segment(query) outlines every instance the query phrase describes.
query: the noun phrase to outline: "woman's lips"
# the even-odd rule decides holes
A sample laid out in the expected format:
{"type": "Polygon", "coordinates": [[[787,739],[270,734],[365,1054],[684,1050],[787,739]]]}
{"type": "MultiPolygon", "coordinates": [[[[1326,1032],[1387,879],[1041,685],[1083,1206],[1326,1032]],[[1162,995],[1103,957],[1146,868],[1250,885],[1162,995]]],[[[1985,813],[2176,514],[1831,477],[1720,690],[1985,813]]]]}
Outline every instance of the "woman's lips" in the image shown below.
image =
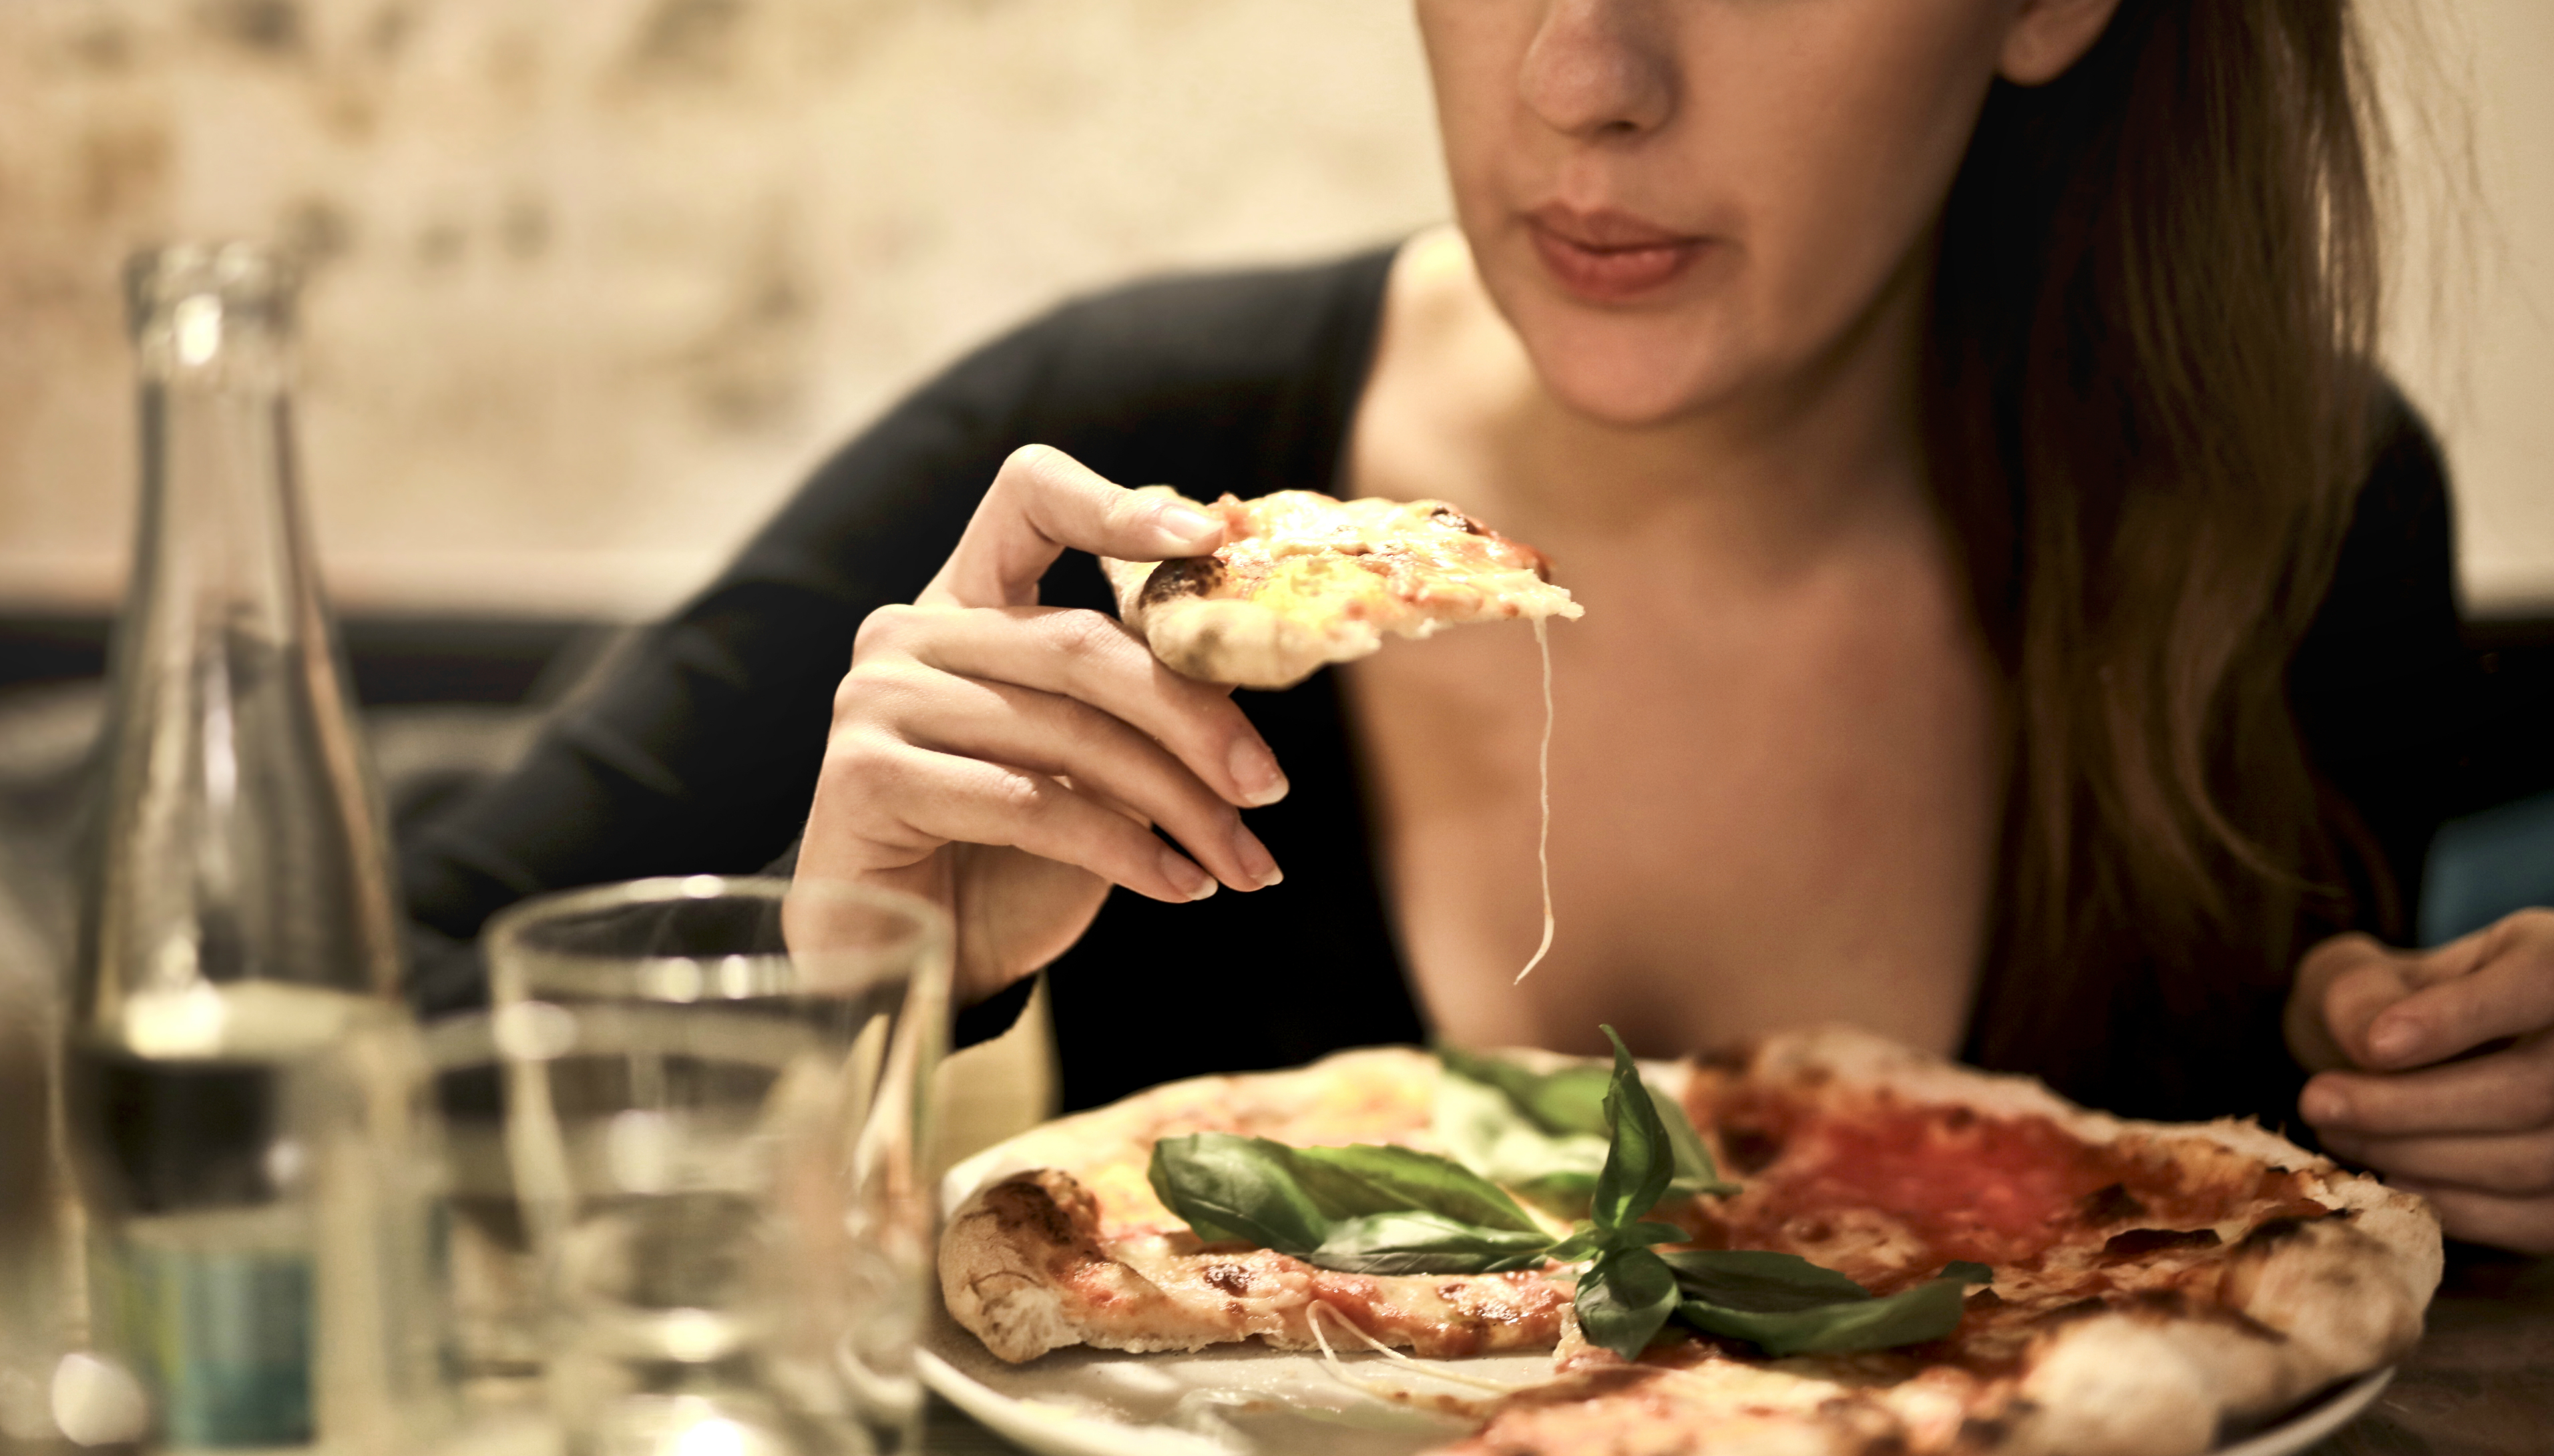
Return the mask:
{"type": "Polygon", "coordinates": [[[1597,302],[1629,301],[1662,288],[1683,274],[1708,246],[1708,239],[1672,233],[1622,213],[1584,212],[1549,205],[1526,214],[1524,219],[1543,265],[1567,290],[1597,302]]]}

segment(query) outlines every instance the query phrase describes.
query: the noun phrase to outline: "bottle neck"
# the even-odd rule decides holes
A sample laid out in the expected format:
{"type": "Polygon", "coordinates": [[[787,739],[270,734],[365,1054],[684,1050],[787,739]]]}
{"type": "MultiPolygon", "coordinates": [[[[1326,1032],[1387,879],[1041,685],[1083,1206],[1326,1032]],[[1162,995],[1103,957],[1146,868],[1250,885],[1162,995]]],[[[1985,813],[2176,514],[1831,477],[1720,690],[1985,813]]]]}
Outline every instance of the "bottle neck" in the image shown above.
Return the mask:
{"type": "Polygon", "coordinates": [[[208,285],[157,298],[135,320],[140,383],[142,515],[137,554],[136,608],[151,617],[182,616],[198,626],[280,645],[304,639],[312,623],[309,554],[293,475],[288,384],[288,352],[281,312],[270,299],[208,285]]]}
{"type": "Polygon", "coordinates": [[[398,978],[397,912],[379,821],[299,511],[288,402],[289,283],[264,254],[244,248],[185,249],[144,258],[133,271],[133,330],[140,376],[142,506],[133,579],[118,638],[105,805],[93,893],[84,909],[81,992],[74,1012],[93,1033],[150,1056],[208,1056],[256,1030],[230,1014],[273,1023],[283,1002],[230,1002],[224,989],[261,981],[316,991],[390,995],[398,978]]]}

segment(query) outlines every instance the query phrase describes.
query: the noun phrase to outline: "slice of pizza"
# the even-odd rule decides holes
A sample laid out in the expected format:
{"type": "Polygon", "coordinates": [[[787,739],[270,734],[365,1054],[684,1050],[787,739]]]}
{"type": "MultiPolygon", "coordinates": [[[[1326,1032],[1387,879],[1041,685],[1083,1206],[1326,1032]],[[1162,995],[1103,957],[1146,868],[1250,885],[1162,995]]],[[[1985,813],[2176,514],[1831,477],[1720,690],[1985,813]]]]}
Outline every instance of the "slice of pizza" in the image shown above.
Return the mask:
{"type": "Polygon", "coordinates": [[[1852,1353],[1767,1355],[1784,1301],[1752,1309],[1745,1288],[1726,1294],[1749,1338],[1674,1326],[1632,1363],[1577,1338],[1568,1267],[1474,1275],[1341,1275],[1265,1248],[1204,1243],[1156,1197],[1145,1171],[1155,1142],[1191,1132],[1232,1132],[1309,1148],[1378,1142],[1443,1153],[1439,1059],[1407,1049],[1347,1053],[1297,1071],[1177,1082],[1025,1135],[955,1175],[940,1271],[949,1311],[998,1356],[1017,1362],[1072,1343],[1148,1352],[1246,1340],[1300,1350],[1348,1332],[1431,1356],[1558,1347],[1555,1380],[1498,1403],[1460,1453],[1744,1449],[2184,1456],[2410,1348],[2439,1272],[2439,1227],[2421,1200],[2336,1168],[2246,1122],[2149,1125],[2078,1110],[2029,1079],[1983,1074],[1855,1031],[1833,1028],[1766,1038],[1737,1059],[1659,1069],[1652,1084],[1676,1097],[1738,1190],[1663,1201],[1647,1215],[1682,1229],[1687,1250],[1752,1249],[1807,1258],[1883,1297],[1926,1284],[1955,1262],[1987,1265],[1992,1283],[1968,1295],[1951,1333],[1916,1345],[1852,1353]]]}
{"type": "MultiPolygon", "coordinates": [[[[1580,616],[1567,590],[1550,584],[1545,559],[1534,548],[1500,535],[1441,501],[1340,500],[1307,491],[1283,491],[1245,502],[1226,494],[1206,509],[1225,521],[1226,539],[1212,555],[1154,563],[1103,559],[1124,623],[1144,636],[1160,659],[1187,677],[1271,690],[1291,686],[1327,664],[1353,660],[1377,651],[1386,632],[1421,638],[1451,623],[1580,616]]],[[[1176,496],[1171,487],[1154,485],[1143,492],[1176,496]]]]}

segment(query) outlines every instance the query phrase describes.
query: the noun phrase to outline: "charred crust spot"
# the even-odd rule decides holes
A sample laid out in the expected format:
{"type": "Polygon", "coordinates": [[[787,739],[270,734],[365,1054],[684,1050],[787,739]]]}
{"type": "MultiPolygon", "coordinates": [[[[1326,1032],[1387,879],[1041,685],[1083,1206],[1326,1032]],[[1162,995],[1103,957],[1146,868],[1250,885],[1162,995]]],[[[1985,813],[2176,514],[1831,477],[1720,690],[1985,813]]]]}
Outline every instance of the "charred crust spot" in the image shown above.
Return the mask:
{"type": "Polygon", "coordinates": [[[1905,1456],[1910,1447],[1903,1425],[1897,1415],[1868,1396],[1859,1392],[1821,1400],[1816,1409],[1833,1435],[1841,1437],[1850,1444],[1839,1444],[1835,1449],[1852,1452],[1854,1456],[1905,1456]]]}
{"type": "Polygon", "coordinates": [[[2186,1317],[2191,1313],[2192,1305],[2188,1295],[2177,1289],[2150,1289],[2138,1291],[2129,1295],[2124,1302],[2125,1307],[2144,1314],[2173,1317],[2186,1317]]]}
{"type": "Polygon", "coordinates": [[[2112,1182],[2086,1195],[2077,1204],[2077,1216],[2085,1225],[2096,1226],[2129,1221],[2144,1216],[2148,1210],[2142,1202],[2129,1192],[2123,1183],[2112,1182]]]}
{"type": "Polygon", "coordinates": [[[1720,1124],[1716,1129],[1721,1145],[1723,1163],[1733,1172],[1742,1176],[1755,1175],[1774,1162],[1783,1150],[1783,1140],[1771,1130],[1745,1123],[1732,1121],[1720,1124]]]}
{"type": "Polygon", "coordinates": [[[1227,570],[1223,562],[1213,555],[1175,559],[1161,563],[1147,579],[1137,598],[1139,606],[1149,607],[1175,599],[1210,595],[1226,580],[1227,570]]]}
{"type": "Polygon", "coordinates": [[[1048,1186],[1040,1172],[1017,1175],[987,1191],[984,1207],[1003,1233],[1013,1235],[1026,1234],[1051,1245],[1067,1248],[1081,1243],[1083,1231],[1071,1211],[1062,1205],[1055,1190],[1048,1186]]]}
{"type": "Polygon", "coordinates": [[[2007,1418],[1968,1416],[1963,1418],[1956,1437],[1956,1444],[1959,1449],[1991,1450],[2008,1441],[2012,1431],[2012,1424],[2007,1418]]]}
{"type": "Polygon", "coordinates": [[[2206,1249],[2219,1246],[2222,1240],[2213,1227],[2183,1231],[2141,1227],[2110,1237],[2103,1246],[2106,1260],[2132,1260],[2166,1251],[2206,1249]]]}
{"type": "Polygon", "coordinates": [[[1944,1112],[1940,1120],[1943,1127],[1948,1130],[1959,1131],[1965,1130],[1978,1122],[1978,1114],[1972,1109],[1963,1105],[1954,1105],[1944,1112]]]}
{"type": "Polygon", "coordinates": [[[2119,1306],[2125,1311],[2151,1319],[2215,1324],[2230,1327],[2248,1336],[2271,1343],[2282,1343],[2288,1338],[2285,1333],[2265,1324],[2240,1309],[2195,1298],[2185,1289],[2152,1289],[2130,1294],[2119,1306]]]}
{"type": "Polygon", "coordinates": [[[1205,1282],[1227,1294],[1236,1296],[1247,1294],[1252,1285],[1250,1271],[1239,1265],[1228,1263],[1216,1263],[1206,1267],[1201,1276],[1205,1282]]]}
{"type": "Polygon", "coordinates": [[[2321,1221],[2320,1217],[2313,1218],[2289,1215],[2271,1218],[2257,1226],[2246,1234],[2239,1247],[2246,1251],[2269,1250],[2302,1236],[2305,1229],[2312,1223],[2321,1221]]]}
{"type": "Polygon", "coordinates": [[[2034,1322],[2044,1327],[2056,1327],[2102,1314],[2111,1306],[2101,1296],[2090,1296],[2061,1306],[2046,1313],[2034,1322]]]}
{"type": "Polygon", "coordinates": [[[1445,529],[1477,535],[1489,534],[1486,530],[1451,506],[1440,505],[1430,515],[1430,524],[1445,529]]]}

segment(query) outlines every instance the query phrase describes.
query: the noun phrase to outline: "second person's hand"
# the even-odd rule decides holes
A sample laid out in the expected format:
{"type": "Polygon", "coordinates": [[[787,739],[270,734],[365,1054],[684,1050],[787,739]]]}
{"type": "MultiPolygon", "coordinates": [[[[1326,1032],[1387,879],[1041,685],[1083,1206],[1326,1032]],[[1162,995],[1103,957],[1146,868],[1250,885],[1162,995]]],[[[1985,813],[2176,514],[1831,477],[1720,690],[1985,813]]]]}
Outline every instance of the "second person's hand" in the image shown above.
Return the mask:
{"type": "Polygon", "coordinates": [[[1054,958],[1086,930],[1111,884],[1171,903],[1276,884],[1280,870],[1236,811],[1281,799],[1288,787],[1273,754],[1224,690],[1176,675],[1136,636],[1104,614],[1038,606],[1038,581],[1066,548],[1139,561],[1205,554],[1221,542],[1221,521],[1191,506],[1119,488],[1053,448],[1029,445],[1005,461],[952,554],[913,605],[882,608],[864,621],[835,701],[833,725],[797,865],[800,876],[862,880],[917,891],[949,907],[957,921],[960,1000],[979,999],[1054,958]]]}
{"type": "Polygon", "coordinates": [[[2316,948],[2301,963],[2287,1013],[2289,1045],[2313,1076],[2301,1091],[2300,1111],[2329,1149],[2430,1198],[2450,1235],[2535,1254],[2554,1253],[2554,912],[2527,909],[2431,952],[2395,952],[2364,936],[2340,936],[2316,948]]]}

